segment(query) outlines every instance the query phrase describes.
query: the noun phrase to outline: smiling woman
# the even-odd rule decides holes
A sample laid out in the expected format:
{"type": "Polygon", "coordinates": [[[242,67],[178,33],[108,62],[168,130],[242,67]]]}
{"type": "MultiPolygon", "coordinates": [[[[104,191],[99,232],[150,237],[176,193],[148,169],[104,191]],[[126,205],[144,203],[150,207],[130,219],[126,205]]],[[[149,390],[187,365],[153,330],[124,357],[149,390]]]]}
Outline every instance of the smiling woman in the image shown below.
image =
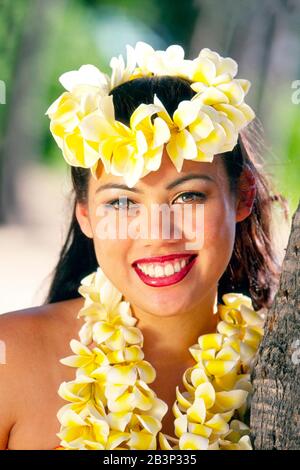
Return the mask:
{"type": "Polygon", "coordinates": [[[49,428],[40,438],[38,418],[32,438],[22,440],[20,430],[29,425],[27,412],[20,406],[17,413],[6,419],[13,423],[9,445],[13,448],[54,447],[55,409],[60,425],[58,437],[63,449],[251,449],[247,416],[251,389],[250,368],[263,333],[263,307],[270,306],[277,283],[278,271],[270,237],[271,198],[268,184],[249,149],[244,128],[254,117],[253,111],[242,101],[250,85],[246,80],[234,79],[238,67],[233,60],[204,49],[194,61],[185,61],[180,46],[172,46],[166,51],[153,51],[150,46],[138,42],[135,51],[128,47],[127,67],[116,59],[111,62],[113,73],[109,88],[107,77],[89,65],[64,75],[62,81],[68,90],[48,110],[53,135],[70,165],[75,197],[71,223],[43,310],[35,311],[29,331],[37,331],[42,349],[48,377],[39,378],[42,391],[39,400],[52,404],[48,409],[49,428]],[[181,228],[180,237],[174,235],[153,237],[152,229],[164,227],[160,217],[163,206],[169,211],[168,228],[181,228]],[[78,333],[80,338],[69,342],[74,355],[62,359],[60,363],[77,369],[75,378],[56,364],[59,358],[69,353],[66,344],[78,333]],[[57,382],[59,396],[68,403],[63,405],[54,399],[57,382]],[[201,240],[191,251],[187,243],[201,240]],[[182,376],[185,392],[178,385],[182,376]]]}
{"type": "MultiPolygon", "coordinates": [[[[71,173],[75,196],[72,220],[65,244],[61,251],[60,258],[47,300],[53,302],[78,297],[78,286],[82,277],[98,267],[93,238],[85,236],[78,223],[79,208],[84,209],[93,202],[93,209],[90,213],[95,214],[96,205],[100,203],[112,204],[134,194],[140,197],[139,202],[146,202],[147,195],[143,194],[142,187],[148,188],[148,202],[151,195],[154,203],[163,202],[172,203],[179,194],[184,192],[200,192],[203,201],[206,191],[214,189],[214,196],[218,190],[219,199],[215,197],[219,202],[226,196],[234,198],[237,204],[239,195],[247,217],[232,224],[231,229],[236,232],[235,241],[229,262],[219,282],[219,298],[229,290],[235,290],[250,295],[256,307],[266,306],[270,304],[276,285],[277,272],[276,259],[272,249],[270,230],[272,200],[268,183],[253,155],[246,151],[247,139],[251,138],[251,132],[241,132],[237,143],[232,151],[220,154],[211,162],[201,162],[185,161],[179,177],[164,148],[161,168],[155,173],[141,179],[147,184],[139,184],[131,188],[121,182],[124,178],[105,173],[104,166],[100,163],[98,167],[98,181],[91,178],[91,170],[72,166],[71,173]],[[165,193],[165,198],[156,197],[156,187],[165,193]],[[255,196],[253,199],[253,189],[255,185],[255,196]],[[80,257],[74,253],[84,253],[80,257]],[[161,183],[155,187],[155,181],[161,183]]],[[[163,100],[164,104],[171,114],[176,110],[178,103],[195,95],[188,82],[179,77],[159,77],[136,79],[119,86],[112,90],[116,120],[128,125],[132,111],[142,103],[153,102],[154,93],[163,100]]],[[[164,255],[164,248],[158,250],[164,255]]],[[[156,254],[152,248],[151,253],[156,254]]]]}

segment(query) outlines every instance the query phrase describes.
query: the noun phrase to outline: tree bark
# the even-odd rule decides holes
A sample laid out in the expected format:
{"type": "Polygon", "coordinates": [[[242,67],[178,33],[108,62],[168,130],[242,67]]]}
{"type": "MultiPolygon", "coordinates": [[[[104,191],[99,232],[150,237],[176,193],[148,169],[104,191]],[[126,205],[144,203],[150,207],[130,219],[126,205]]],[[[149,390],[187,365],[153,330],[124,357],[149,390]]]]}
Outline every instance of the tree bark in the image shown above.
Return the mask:
{"type": "Polygon", "coordinates": [[[282,270],[278,292],[265,320],[265,333],[258,352],[252,375],[252,380],[254,388],[251,407],[251,415],[250,422],[252,443],[255,450],[291,450],[300,449],[300,281],[300,264],[299,260],[300,246],[300,203],[293,217],[291,232],[285,257],[282,266],[282,270]]]}

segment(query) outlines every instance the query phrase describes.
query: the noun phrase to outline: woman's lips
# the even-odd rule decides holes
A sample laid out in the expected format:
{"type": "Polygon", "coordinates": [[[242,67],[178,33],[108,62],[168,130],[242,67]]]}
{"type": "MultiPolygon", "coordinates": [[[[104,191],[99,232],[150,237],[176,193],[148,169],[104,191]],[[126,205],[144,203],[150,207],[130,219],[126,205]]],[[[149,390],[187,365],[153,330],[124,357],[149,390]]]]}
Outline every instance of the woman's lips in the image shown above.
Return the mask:
{"type": "Polygon", "coordinates": [[[191,269],[195,262],[198,255],[192,255],[190,260],[180,271],[173,274],[169,276],[159,277],[152,277],[146,274],[137,266],[133,264],[133,267],[140,278],[145,284],[155,287],[159,287],[168,286],[180,282],[187,274],[191,269]]]}
{"type": "Polygon", "coordinates": [[[189,258],[196,255],[196,253],[187,254],[181,253],[174,253],[169,255],[161,256],[157,256],[149,258],[144,258],[136,260],[132,265],[135,265],[141,263],[162,263],[176,259],[184,259],[189,258]]]}

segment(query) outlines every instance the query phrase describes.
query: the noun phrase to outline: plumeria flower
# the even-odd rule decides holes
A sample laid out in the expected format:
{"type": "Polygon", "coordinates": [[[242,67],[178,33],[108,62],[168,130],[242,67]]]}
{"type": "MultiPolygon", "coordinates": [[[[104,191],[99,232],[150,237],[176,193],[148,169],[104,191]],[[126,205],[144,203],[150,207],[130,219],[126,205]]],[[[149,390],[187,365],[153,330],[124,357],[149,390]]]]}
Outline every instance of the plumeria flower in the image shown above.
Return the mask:
{"type": "Polygon", "coordinates": [[[109,410],[116,412],[128,412],[137,409],[150,413],[154,408],[154,415],[161,414],[162,409],[157,410],[157,406],[162,406],[162,402],[157,402],[156,397],[154,393],[147,384],[154,381],[156,373],[153,367],[146,361],[138,361],[137,363],[121,365],[116,365],[110,369],[107,375],[107,383],[105,391],[109,410]]]}
{"type": "Polygon", "coordinates": [[[78,317],[84,317],[86,321],[79,332],[79,336],[82,343],[86,345],[90,344],[93,340],[99,339],[99,335],[101,330],[101,325],[109,321],[113,330],[111,335],[112,337],[114,332],[117,334],[110,340],[114,341],[118,335],[118,338],[123,342],[124,335],[121,336],[121,330],[117,325],[122,325],[122,329],[126,329],[128,335],[130,331],[126,326],[130,327],[136,323],[136,319],[133,318],[131,313],[130,306],[128,302],[123,301],[118,304],[116,308],[109,313],[103,308],[103,304],[99,309],[97,303],[93,303],[91,304],[80,312],[78,317]],[[118,330],[120,330],[118,334],[118,330]]]}
{"type": "Polygon", "coordinates": [[[66,90],[48,109],[45,113],[51,118],[50,130],[59,147],[62,151],[65,159],[70,165],[88,168],[93,167],[99,158],[97,146],[91,142],[84,140],[81,135],[78,125],[83,117],[97,109],[99,99],[107,94],[109,90],[109,77],[94,66],[88,64],[80,67],[79,70],[67,72],[61,75],[59,79],[66,90]]]}
{"type": "Polygon", "coordinates": [[[81,133],[85,139],[99,144],[100,156],[106,171],[118,176],[123,176],[128,186],[131,187],[136,183],[144,172],[145,160],[150,168],[152,167],[148,160],[154,160],[154,165],[155,169],[159,165],[163,149],[163,145],[169,138],[169,131],[166,125],[160,121],[156,122],[153,126],[149,118],[159,110],[159,106],[142,104],[135,110],[131,116],[129,126],[115,120],[114,113],[113,100],[111,96],[103,98],[100,108],[95,112],[85,117],[80,124],[81,133]]]}
{"type": "Polygon", "coordinates": [[[212,161],[215,153],[218,152],[226,140],[226,132],[222,126],[210,118],[209,113],[206,112],[208,107],[204,110],[201,101],[197,100],[188,101],[182,101],[174,113],[172,118],[158,97],[155,94],[154,103],[161,107],[161,111],[157,112],[159,116],[166,121],[171,133],[170,141],[166,146],[167,152],[178,172],[181,171],[184,159],[199,161],[212,161]]]}
{"type": "Polygon", "coordinates": [[[264,311],[254,311],[252,305],[251,300],[246,296],[235,294],[228,294],[222,297],[225,305],[219,305],[220,316],[223,321],[219,323],[217,328],[219,333],[227,335],[231,341],[235,342],[242,360],[246,367],[250,367],[252,361],[256,353],[259,344],[262,338],[264,330],[263,329],[265,319],[265,315],[264,311]]]}
{"type": "Polygon", "coordinates": [[[214,108],[225,113],[230,120],[236,125],[238,131],[254,119],[255,115],[254,111],[249,106],[244,103],[244,98],[250,88],[250,81],[242,79],[234,79],[238,69],[237,63],[232,58],[223,58],[217,53],[207,48],[201,50],[198,57],[193,60],[193,69],[189,77],[192,81],[191,88],[197,93],[192,99],[199,98],[204,104],[214,106],[214,108]]]}
{"type": "Polygon", "coordinates": [[[63,93],[48,109],[46,113],[51,118],[50,130],[59,147],[62,151],[65,159],[71,166],[92,167],[96,163],[99,158],[97,145],[82,138],[78,125],[83,117],[97,108],[97,99],[100,97],[98,89],[94,87],[79,86],[72,93],[68,92],[63,93]]]}
{"type": "Polygon", "coordinates": [[[89,275],[82,279],[81,284],[78,290],[79,292],[86,300],[85,304],[78,314],[78,318],[83,317],[88,320],[95,322],[100,320],[103,321],[107,320],[115,323],[120,320],[123,325],[132,326],[136,324],[137,319],[133,317],[130,307],[129,302],[122,301],[122,294],[104,274],[101,268],[99,266],[96,272],[89,275]]]}
{"type": "Polygon", "coordinates": [[[151,408],[145,411],[138,411],[136,408],[135,412],[117,411],[112,411],[107,415],[107,419],[112,430],[124,432],[134,429],[136,431],[131,431],[131,438],[128,442],[128,448],[135,449],[149,449],[156,445],[156,441],[155,437],[162,428],[161,421],[167,410],[167,406],[163,401],[158,399],[153,392],[151,393],[152,399],[152,404],[151,408]]]}
{"type": "Polygon", "coordinates": [[[79,292],[84,298],[89,300],[98,304],[102,304],[106,312],[108,312],[116,307],[122,298],[122,294],[105,275],[102,269],[99,266],[96,271],[86,276],[81,280],[81,284],[78,290],[79,292]]]}
{"type": "Polygon", "coordinates": [[[151,433],[131,431],[131,437],[129,441],[128,442],[129,448],[132,450],[156,450],[157,448],[157,443],[156,436],[151,433]]]}
{"type": "Polygon", "coordinates": [[[203,104],[208,105],[215,110],[219,111],[219,115],[217,119],[217,122],[223,121],[222,124],[223,125],[224,119],[222,119],[222,115],[226,117],[225,125],[226,127],[231,126],[231,133],[234,138],[235,143],[236,142],[239,131],[251,122],[255,117],[253,110],[247,104],[243,102],[238,105],[233,105],[229,103],[224,99],[222,100],[219,95],[216,96],[215,90],[210,90],[206,93],[200,94],[195,95],[192,99],[199,99],[203,104]]]}
{"type": "MultiPolygon", "coordinates": [[[[214,129],[211,134],[206,138],[201,134],[198,133],[198,127],[196,123],[189,126],[189,129],[193,136],[198,146],[198,152],[205,154],[212,151],[211,148],[212,139],[217,136],[214,140],[215,142],[215,154],[232,150],[236,144],[238,136],[238,133],[232,121],[228,118],[226,114],[215,109],[213,106],[202,104],[201,110],[214,124],[214,129]]],[[[197,98],[197,101],[201,102],[200,98],[197,98]]],[[[195,97],[191,99],[193,101],[195,97]]]]}
{"type": "Polygon", "coordinates": [[[90,64],[82,65],[78,70],[66,72],[60,76],[59,80],[66,90],[73,92],[77,87],[82,85],[87,86],[94,87],[98,89],[100,94],[104,96],[109,92],[109,87],[110,79],[108,75],[101,72],[98,68],[90,64]]]}
{"type": "Polygon", "coordinates": [[[122,325],[121,322],[118,324],[114,324],[107,322],[96,322],[93,326],[93,340],[98,344],[105,343],[112,351],[116,351],[125,348],[127,343],[132,344],[143,344],[143,336],[141,332],[138,328],[134,327],[127,327],[122,325]]]}
{"type": "Polygon", "coordinates": [[[140,129],[143,133],[146,139],[148,147],[148,151],[143,155],[144,161],[144,168],[141,177],[143,177],[151,171],[156,171],[160,167],[164,146],[170,139],[171,135],[170,130],[167,124],[164,120],[157,116],[152,123],[151,117],[148,116],[137,125],[137,129],[140,129]]]}
{"type": "Polygon", "coordinates": [[[238,67],[237,62],[230,58],[223,58],[217,53],[212,51],[208,48],[203,48],[192,62],[193,66],[190,72],[190,80],[196,83],[202,83],[206,85],[217,85],[223,83],[227,83],[232,80],[233,80],[237,73],[238,67]]]}
{"type": "Polygon", "coordinates": [[[86,345],[90,344],[94,340],[99,340],[98,334],[100,333],[99,328],[102,322],[110,322],[115,330],[113,326],[118,324],[123,326],[123,328],[134,326],[137,320],[132,315],[129,302],[121,301],[122,295],[110,281],[106,277],[99,266],[97,271],[91,275],[86,276],[82,281],[79,290],[80,294],[84,296],[86,300],[84,306],[78,314],[78,318],[84,317],[85,322],[79,332],[79,336],[82,343],[86,345]],[[96,336],[93,338],[94,333],[96,336]]]}
{"type": "Polygon", "coordinates": [[[193,66],[189,76],[190,80],[193,81],[192,88],[199,92],[204,92],[207,87],[216,87],[216,91],[221,91],[226,92],[227,96],[236,104],[240,103],[249,90],[250,84],[249,80],[238,79],[234,79],[238,71],[238,66],[235,60],[228,57],[224,58],[217,53],[207,48],[203,48],[196,59],[192,60],[193,66]]]}
{"type": "Polygon", "coordinates": [[[104,375],[109,371],[110,365],[105,353],[98,347],[94,347],[92,350],[83,344],[78,341],[74,339],[70,341],[70,346],[75,355],[69,356],[60,360],[61,364],[67,365],[71,367],[75,367],[83,370],[86,375],[92,374],[95,370],[99,371],[99,368],[104,375]]]}
{"type": "Polygon", "coordinates": [[[66,411],[59,415],[59,420],[62,424],[62,428],[58,434],[58,437],[62,440],[61,445],[67,449],[98,450],[113,450],[122,443],[130,438],[130,433],[111,430],[109,424],[107,416],[104,416],[99,413],[96,408],[91,405],[78,414],[71,410],[66,411]]]}
{"type": "Polygon", "coordinates": [[[238,66],[235,60],[228,57],[224,58],[220,56],[217,52],[215,52],[208,48],[203,48],[199,53],[198,57],[202,58],[206,58],[213,62],[215,66],[216,74],[217,76],[221,76],[224,74],[229,74],[232,78],[235,77],[238,71],[238,66]]]}
{"type": "Polygon", "coordinates": [[[168,75],[187,76],[188,74],[187,68],[192,66],[192,61],[184,60],[185,51],[180,45],[170,45],[165,51],[161,50],[155,51],[151,46],[144,42],[138,41],[135,47],[135,52],[137,63],[139,67],[137,70],[141,75],[146,76],[150,74],[158,75],[168,75]]]}
{"type": "Polygon", "coordinates": [[[244,436],[240,438],[238,442],[232,442],[229,440],[219,440],[219,449],[222,450],[252,450],[251,442],[249,436],[244,436]]]}
{"type": "Polygon", "coordinates": [[[117,86],[125,82],[130,80],[135,69],[136,65],[136,61],[135,52],[131,45],[126,45],[127,55],[127,62],[126,66],[122,55],[119,55],[119,57],[113,57],[110,62],[110,66],[112,69],[112,73],[110,83],[110,90],[117,86]]]}
{"type": "Polygon", "coordinates": [[[85,406],[92,398],[93,389],[92,384],[94,383],[94,379],[85,376],[81,376],[72,381],[62,383],[59,388],[58,393],[62,398],[72,403],[85,406]]]}

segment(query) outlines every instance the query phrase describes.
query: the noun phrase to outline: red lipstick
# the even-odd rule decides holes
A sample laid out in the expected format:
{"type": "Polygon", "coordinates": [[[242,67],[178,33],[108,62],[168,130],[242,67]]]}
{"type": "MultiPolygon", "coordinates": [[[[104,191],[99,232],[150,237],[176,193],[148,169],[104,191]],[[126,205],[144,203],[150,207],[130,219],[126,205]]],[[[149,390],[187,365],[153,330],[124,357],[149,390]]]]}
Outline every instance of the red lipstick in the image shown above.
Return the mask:
{"type": "Polygon", "coordinates": [[[142,258],[137,260],[131,265],[133,266],[137,264],[148,263],[164,263],[164,262],[173,260],[177,258],[188,258],[192,256],[194,256],[193,257],[197,255],[197,253],[188,253],[190,254],[184,253],[175,253],[170,255],[142,258]]]}
{"type": "Polygon", "coordinates": [[[180,282],[189,272],[196,261],[197,255],[180,255],[171,255],[160,257],[150,258],[146,258],[137,261],[133,263],[133,267],[135,271],[141,280],[146,284],[153,287],[159,287],[168,286],[180,282]],[[137,265],[137,263],[145,263],[164,262],[169,260],[186,257],[190,258],[189,262],[183,267],[180,271],[168,276],[153,277],[143,272],[137,265]]]}

